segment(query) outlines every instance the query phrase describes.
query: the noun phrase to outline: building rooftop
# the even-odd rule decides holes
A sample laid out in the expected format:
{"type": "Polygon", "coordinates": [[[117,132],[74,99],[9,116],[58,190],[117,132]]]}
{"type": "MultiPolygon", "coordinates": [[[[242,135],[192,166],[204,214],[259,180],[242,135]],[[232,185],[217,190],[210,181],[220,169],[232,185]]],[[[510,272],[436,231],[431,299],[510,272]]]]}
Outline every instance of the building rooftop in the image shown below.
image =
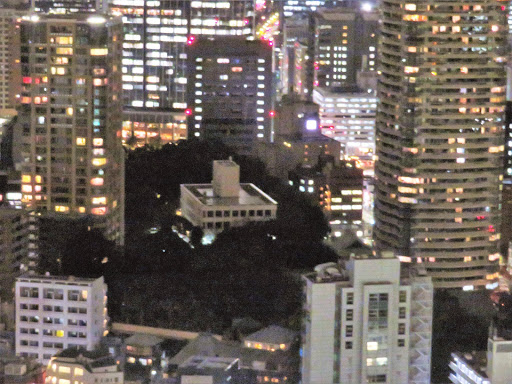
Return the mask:
{"type": "Polygon", "coordinates": [[[66,363],[77,363],[81,365],[90,372],[97,368],[117,366],[116,360],[105,350],[98,350],[88,351],[82,348],[68,348],[55,355],[52,361],[66,363]]]}
{"type": "Polygon", "coordinates": [[[125,342],[126,345],[133,345],[147,347],[152,347],[161,344],[164,340],[156,336],[148,334],[142,334],[138,333],[140,334],[135,334],[127,338],[125,342]]]}
{"type": "Polygon", "coordinates": [[[214,192],[212,184],[183,184],[182,186],[191,192],[203,205],[210,206],[245,206],[266,205],[270,204],[277,205],[277,202],[270,197],[253,184],[249,183],[241,183],[238,197],[223,197],[217,196],[214,192]]]}
{"type": "Polygon", "coordinates": [[[240,348],[239,343],[235,342],[218,340],[210,334],[206,333],[202,333],[197,337],[191,341],[177,354],[168,362],[172,365],[180,365],[185,363],[190,358],[194,356],[213,357],[221,357],[238,358],[240,354],[240,348]]]}
{"type": "Polygon", "coordinates": [[[255,332],[251,334],[244,338],[244,341],[258,342],[262,343],[277,344],[292,344],[297,336],[297,332],[290,330],[286,328],[275,325],[272,325],[265,328],[255,332]]]}
{"type": "Polygon", "coordinates": [[[238,363],[239,359],[231,357],[221,357],[201,356],[192,356],[180,365],[180,368],[210,369],[219,369],[226,370],[230,369],[233,365],[238,363]]]}
{"type": "Polygon", "coordinates": [[[17,282],[37,283],[50,284],[55,284],[53,283],[68,285],[89,285],[99,279],[103,279],[103,277],[95,278],[89,278],[70,276],[61,276],[43,275],[25,274],[17,278],[17,282]]]}

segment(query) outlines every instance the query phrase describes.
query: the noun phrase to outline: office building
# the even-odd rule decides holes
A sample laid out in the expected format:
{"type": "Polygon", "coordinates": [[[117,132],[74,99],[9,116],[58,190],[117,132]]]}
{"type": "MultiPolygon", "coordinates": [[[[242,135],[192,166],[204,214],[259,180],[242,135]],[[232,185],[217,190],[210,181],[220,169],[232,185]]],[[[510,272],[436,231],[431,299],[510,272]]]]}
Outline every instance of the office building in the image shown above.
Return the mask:
{"type": "Polygon", "coordinates": [[[380,75],[377,95],[380,101],[376,123],[376,166],[374,239],[377,249],[392,249],[404,261],[422,263],[432,277],[436,288],[461,288],[469,290],[491,286],[497,280],[500,213],[500,188],[503,170],[505,91],[506,79],[504,66],[507,44],[506,7],[500,2],[477,1],[471,3],[456,1],[448,6],[442,1],[402,1],[398,3],[384,0],[381,4],[380,75]],[[431,35],[427,40],[422,37],[427,29],[431,35]]]}
{"type": "Polygon", "coordinates": [[[281,3],[282,10],[285,17],[290,17],[296,14],[300,14],[314,11],[321,7],[325,5],[326,1],[324,0],[286,0],[281,3]]]}
{"type": "Polygon", "coordinates": [[[124,384],[124,375],[116,361],[111,355],[106,352],[99,350],[88,351],[80,348],[69,348],[60,352],[53,356],[47,368],[46,374],[47,382],[66,383],[94,384],[101,383],[124,384]]]}
{"type": "Polygon", "coordinates": [[[329,221],[331,229],[331,236],[340,237],[343,231],[347,229],[362,233],[363,193],[363,171],[356,167],[355,162],[342,161],[336,162],[327,156],[321,156],[315,166],[298,166],[293,170],[289,172],[289,184],[299,191],[311,195],[317,202],[329,221]]]}
{"type": "Polygon", "coordinates": [[[18,123],[22,138],[21,188],[24,202],[38,212],[46,214],[65,215],[71,219],[82,216],[91,216],[109,239],[122,243],[124,235],[124,155],[120,139],[122,126],[120,98],[121,94],[120,49],[122,34],[120,20],[108,19],[99,15],[80,14],[71,16],[43,16],[20,21],[22,57],[21,62],[23,89],[21,95],[18,123]]]}
{"type": "Polygon", "coordinates": [[[291,85],[292,92],[305,100],[310,100],[313,87],[313,59],[311,45],[309,40],[302,39],[295,42],[293,48],[293,64],[294,69],[291,74],[293,82],[291,85]]]}
{"type": "Polygon", "coordinates": [[[190,221],[193,225],[202,228],[206,234],[216,234],[233,226],[239,226],[249,222],[275,220],[277,209],[277,202],[253,184],[249,183],[240,183],[240,170],[238,165],[231,160],[216,160],[213,164],[213,179],[211,184],[181,184],[180,204],[183,217],[190,221]]]}
{"type": "Polygon", "coordinates": [[[130,148],[134,148],[147,145],[153,147],[160,147],[165,144],[176,143],[181,140],[187,139],[187,116],[184,110],[172,112],[162,109],[158,109],[134,108],[130,107],[123,110],[123,123],[122,140],[124,145],[130,148]]]}
{"type": "Polygon", "coordinates": [[[202,35],[213,36],[250,36],[253,32],[253,19],[254,13],[252,1],[244,0],[233,2],[205,2],[197,1],[185,2],[173,0],[152,1],[140,0],[113,0],[110,5],[110,13],[123,17],[124,30],[123,57],[122,65],[124,94],[123,105],[129,107],[162,108],[171,112],[176,109],[182,111],[186,109],[186,87],[187,83],[186,48],[187,44],[202,35]]]}
{"type": "Polygon", "coordinates": [[[203,38],[197,39],[190,44],[187,50],[189,82],[187,87],[188,123],[189,136],[210,139],[219,139],[239,152],[245,154],[251,154],[257,142],[271,141],[271,124],[275,113],[272,107],[273,82],[272,77],[272,46],[260,40],[251,41],[241,38],[219,37],[213,41],[203,38]]]}
{"type": "Polygon", "coordinates": [[[431,280],[421,269],[412,269],[409,276],[401,278],[400,261],[390,253],[384,252],[378,258],[370,253],[353,256],[347,261],[323,264],[316,267],[314,273],[303,275],[306,295],[302,352],[302,383],[307,384],[323,384],[327,383],[348,384],[373,383],[404,384],[430,384],[430,376],[433,288],[431,280]]]}
{"type": "Polygon", "coordinates": [[[102,277],[96,279],[88,278],[26,275],[16,279],[16,355],[35,358],[43,364],[47,364],[53,355],[66,348],[83,348],[87,350],[93,350],[105,334],[108,319],[107,314],[107,288],[102,277]]]}
{"type": "Polygon", "coordinates": [[[323,134],[340,142],[341,146],[342,156],[346,159],[359,160],[363,162],[370,162],[373,166],[373,157],[375,150],[375,125],[377,106],[377,98],[373,92],[369,93],[356,87],[345,87],[336,89],[332,91],[328,89],[317,87],[313,92],[313,101],[319,105],[320,128],[323,134]]]}
{"type": "Polygon", "coordinates": [[[49,0],[30,0],[31,8],[35,12],[43,14],[60,14],[79,13],[83,13],[106,12],[108,4],[107,0],[59,0],[55,1],[49,0]]]}
{"type": "Polygon", "coordinates": [[[377,36],[379,17],[377,10],[368,11],[355,7],[337,7],[335,8],[321,8],[314,15],[315,36],[314,63],[314,86],[328,89],[343,86],[356,86],[358,74],[368,72],[376,72],[377,64],[377,36]]]}

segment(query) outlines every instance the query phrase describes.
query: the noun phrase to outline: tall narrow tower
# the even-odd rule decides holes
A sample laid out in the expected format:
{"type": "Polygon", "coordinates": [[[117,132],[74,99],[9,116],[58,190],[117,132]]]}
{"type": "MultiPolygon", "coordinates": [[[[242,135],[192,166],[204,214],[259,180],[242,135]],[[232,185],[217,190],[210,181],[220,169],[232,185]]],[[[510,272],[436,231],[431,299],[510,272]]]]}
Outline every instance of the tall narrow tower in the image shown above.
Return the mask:
{"type": "Polygon", "coordinates": [[[34,16],[20,22],[22,89],[19,112],[19,124],[22,136],[22,183],[23,201],[42,214],[53,214],[71,218],[90,216],[110,239],[123,243],[124,187],[124,153],[121,146],[121,82],[120,45],[122,41],[122,26],[119,20],[111,20],[101,15],[79,14],[71,16],[34,16]]]}
{"type": "Polygon", "coordinates": [[[378,158],[376,169],[375,240],[377,249],[392,249],[405,261],[423,263],[432,277],[435,288],[451,288],[478,289],[495,282],[498,259],[502,160],[504,145],[505,62],[507,42],[507,1],[491,0],[460,1],[382,0],[381,5],[381,32],[378,94],[380,103],[377,119],[376,150],[378,158]]]}

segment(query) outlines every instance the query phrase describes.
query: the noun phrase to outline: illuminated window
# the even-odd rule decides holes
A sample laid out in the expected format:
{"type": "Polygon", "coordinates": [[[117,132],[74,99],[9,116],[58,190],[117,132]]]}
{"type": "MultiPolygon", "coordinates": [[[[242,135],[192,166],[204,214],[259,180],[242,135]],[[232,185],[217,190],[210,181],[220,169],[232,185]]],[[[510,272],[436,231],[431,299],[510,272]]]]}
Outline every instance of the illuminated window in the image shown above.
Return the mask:
{"type": "Polygon", "coordinates": [[[58,372],[63,373],[69,373],[71,372],[71,368],[66,366],[59,366],[58,371],[58,372]]]}
{"type": "Polygon", "coordinates": [[[94,215],[105,215],[107,210],[107,208],[105,207],[97,207],[92,209],[91,212],[94,215]]]}
{"type": "Polygon", "coordinates": [[[107,161],[106,158],[93,158],[92,160],[92,164],[95,166],[100,166],[105,165],[107,161]]]}
{"type": "Polygon", "coordinates": [[[102,186],[104,184],[104,180],[105,179],[97,177],[99,178],[95,178],[91,179],[91,185],[98,186],[102,186]]]}
{"type": "Polygon", "coordinates": [[[83,376],[84,372],[82,368],[75,368],[74,373],[75,376],[83,376]]]}
{"type": "Polygon", "coordinates": [[[58,337],[64,337],[64,331],[62,330],[56,330],[55,332],[55,336],[58,337]]]}
{"type": "Polygon", "coordinates": [[[102,146],[103,144],[103,139],[101,138],[94,138],[93,141],[93,145],[96,146],[102,146]]]}
{"type": "Polygon", "coordinates": [[[86,144],[86,138],[81,137],[77,137],[76,140],[76,145],[81,146],[87,145],[86,144]]]}
{"type": "Polygon", "coordinates": [[[31,181],[31,176],[29,175],[22,175],[22,183],[30,183],[31,181]]]}
{"type": "Polygon", "coordinates": [[[405,4],[405,10],[410,11],[416,11],[416,4],[405,4]]]}
{"type": "Polygon", "coordinates": [[[90,53],[91,56],[104,56],[108,54],[108,48],[91,48],[90,53]]]}
{"type": "Polygon", "coordinates": [[[373,342],[367,342],[367,350],[370,351],[377,351],[378,349],[378,342],[377,342],[371,341],[373,342]]]}
{"type": "Polygon", "coordinates": [[[92,200],[92,204],[96,205],[105,204],[107,203],[107,201],[106,197],[93,197],[92,200]]]}
{"type": "Polygon", "coordinates": [[[65,206],[55,206],[55,211],[58,212],[67,212],[69,211],[69,207],[65,206]]]}

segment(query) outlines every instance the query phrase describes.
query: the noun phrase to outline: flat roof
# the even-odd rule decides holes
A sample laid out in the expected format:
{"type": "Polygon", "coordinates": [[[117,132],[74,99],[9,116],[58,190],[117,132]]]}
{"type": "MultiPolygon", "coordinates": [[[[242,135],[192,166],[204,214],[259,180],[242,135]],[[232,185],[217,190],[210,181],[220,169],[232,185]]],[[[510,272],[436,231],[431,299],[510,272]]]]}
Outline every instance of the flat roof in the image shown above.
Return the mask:
{"type": "Polygon", "coordinates": [[[16,279],[17,282],[40,283],[46,283],[48,284],[58,282],[71,285],[76,284],[90,283],[94,282],[99,279],[102,279],[102,277],[94,278],[89,278],[70,276],[53,276],[25,274],[16,279]]]}
{"type": "Polygon", "coordinates": [[[210,206],[245,206],[268,205],[277,205],[276,201],[262,191],[252,183],[241,183],[238,197],[220,197],[214,193],[214,190],[212,184],[183,184],[182,186],[192,193],[203,205],[210,206]]]}

